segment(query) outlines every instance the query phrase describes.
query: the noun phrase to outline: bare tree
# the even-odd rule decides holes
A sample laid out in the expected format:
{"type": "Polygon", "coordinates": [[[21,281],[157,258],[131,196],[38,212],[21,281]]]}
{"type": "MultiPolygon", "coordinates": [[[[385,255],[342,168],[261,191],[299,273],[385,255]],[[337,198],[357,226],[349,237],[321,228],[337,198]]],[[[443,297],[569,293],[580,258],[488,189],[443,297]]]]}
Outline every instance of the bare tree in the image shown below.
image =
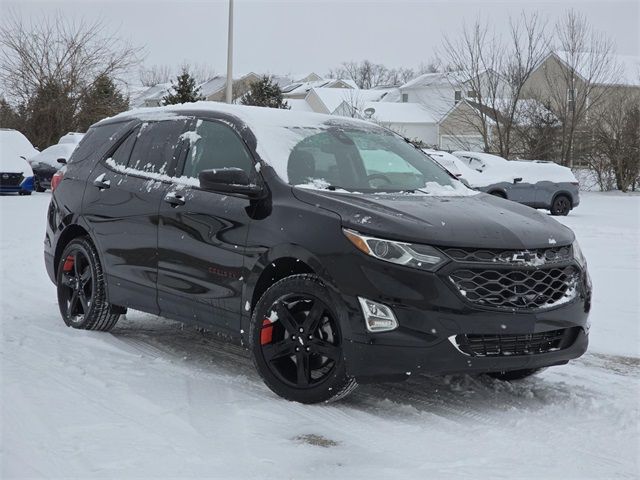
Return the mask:
{"type": "Polygon", "coordinates": [[[614,180],[617,188],[625,192],[630,188],[634,188],[640,173],[640,94],[632,88],[618,90],[614,93],[610,94],[605,105],[600,109],[597,117],[590,118],[590,135],[592,142],[588,158],[588,164],[596,174],[602,190],[607,186],[610,178],[614,180]]]}
{"type": "Polygon", "coordinates": [[[557,23],[555,27],[556,34],[554,59],[557,65],[551,65],[544,70],[544,81],[540,91],[535,94],[543,102],[549,104],[562,124],[560,135],[560,160],[565,165],[572,166],[574,161],[576,138],[583,133],[587,117],[598,110],[612,90],[612,86],[618,81],[620,70],[613,55],[614,47],[612,41],[604,34],[592,29],[584,15],[571,10],[566,13],[557,23]]]}
{"type": "Polygon", "coordinates": [[[389,69],[383,65],[373,63],[368,60],[358,62],[344,62],[338,67],[329,71],[329,77],[333,78],[348,79],[353,81],[360,89],[370,89],[377,86],[386,85],[389,83],[389,69]]]}
{"type": "Polygon", "coordinates": [[[105,24],[100,21],[90,22],[70,20],[59,13],[52,16],[26,20],[11,11],[0,27],[0,78],[5,86],[9,101],[17,100],[25,102],[32,98],[37,89],[52,81],[58,82],[64,90],[70,94],[75,94],[86,88],[98,78],[105,76],[117,80],[121,80],[122,75],[138,63],[142,50],[123,41],[119,36],[108,32],[105,24]]]}
{"type": "Polygon", "coordinates": [[[364,118],[364,112],[365,102],[363,98],[358,89],[353,89],[343,89],[344,93],[343,100],[346,106],[346,112],[344,112],[344,115],[352,118],[364,118]]]}
{"type": "Polygon", "coordinates": [[[453,70],[448,77],[454,90],[459,91],[461,99],[465,97],[470,98],[469,108],[463,109],[459,121],[465,121],[482,137],[485,151],[496,151],[505,158],[509,158],[514,140],[513,136],[518,120],[519,109],[518,105],[523,96],[523,89],[531,74],[548,52],[548,43],[546,37],[546,24],[537,13],[529,14],[523,13],[518,19],[511,18],[509,24],[509,33],[506,38],[499,35],[486,23],[476,21],[472,27],[464,27],[462,35],[454,38],[444,37],[444,60],[453,70]]]}
{"type": "Polygon", "coordinates": [[[211,66],[205,63],[196,63],[192,65],[185,64],[191,75],[195,78],[198,83],[203,83],[216,77],[216,73],[215,69],[211,66]]]}
{"type": "Polygon", "coordinates": [[[167,65],[153,65],[149,67],[141,67],[139,71],[139,80],[142,85],[146,87],[151,87],[163,83],[169,83],[173,77],[173,71],[171,67],[167,65]]]}
{"type": "Polygon", "coordinates": [[[106,25],[99,21],[89,23],[81,20],[75,21],[58,14],[25,20],[10,11],[0,27],[0,76],[7,102],[20,114],[21,130],[39,147],[47,147],[61,135],[75,128],[80,101],[100,80],[105,78],[122,83],[125,74],[137,64],[142,51],[121,40],[118,36],[107,31],[106,25]]]}

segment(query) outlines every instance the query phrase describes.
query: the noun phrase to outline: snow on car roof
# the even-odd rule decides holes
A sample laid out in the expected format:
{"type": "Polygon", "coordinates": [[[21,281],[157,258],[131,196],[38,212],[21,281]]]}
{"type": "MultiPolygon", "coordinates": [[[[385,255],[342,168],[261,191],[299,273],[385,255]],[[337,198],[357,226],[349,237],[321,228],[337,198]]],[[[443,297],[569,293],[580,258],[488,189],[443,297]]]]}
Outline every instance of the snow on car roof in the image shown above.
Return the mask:
{"type": "Polygon", "coordinates": [[[60,144],[56,144],[49,147],[33,156],[27,159],[31,163],[38,162],[47,164],[56,168],[60,168],[62,166],[57,162],[58,158],[64,158],[68,160],[78,144],[76,143],[62,143],[60,144]]]}
{"type": "Polygon", "coordinates": [[[379,126],[370,122],[349,118],[309,112],[240,105],[233,105],[217,102],[203,101],[199,102],[159,107],[134,109],[103,120],[99,123],[121,119],[135,118],[145,121],[158,121],[179,118],[183,112],[186,115],[195,112],[203,112],[222,113],[234,116],[247,126],[255,134],[257,141],[256,150],[261,159],[274,168],[280,177],[287,181],[287,164],[290,152],[302,138],[305,130],[326,128],[331,125],[339,125],[345,127],[349,127],[384,130],[379,126]]]}
{"type": "Polygon", "coordinates": [[[0,129],[0,170],[4,172],[18,172],[23,173],[27,176],[32,175],[31,168],[25,159],[37,154],[38,152],[21,132],[11,129],[0,129]]]}

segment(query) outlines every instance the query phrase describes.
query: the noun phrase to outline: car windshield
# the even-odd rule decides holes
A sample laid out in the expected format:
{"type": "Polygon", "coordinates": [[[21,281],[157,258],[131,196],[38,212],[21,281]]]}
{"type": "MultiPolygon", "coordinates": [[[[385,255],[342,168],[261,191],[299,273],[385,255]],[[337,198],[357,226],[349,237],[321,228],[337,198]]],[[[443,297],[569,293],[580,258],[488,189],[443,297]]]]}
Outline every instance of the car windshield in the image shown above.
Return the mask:
{"type": "Polygon", "coordinates": [[[420,192],[437,194],[443,190],[458,191],[463,186],[430,158],[397,135],[382,128],[360,128],[344,125],[325,125],[316,127],[295,129],[297,143],[291,150],[287,161],[286,177],[291,185],[306,188],[368,192],[420,192]]]}

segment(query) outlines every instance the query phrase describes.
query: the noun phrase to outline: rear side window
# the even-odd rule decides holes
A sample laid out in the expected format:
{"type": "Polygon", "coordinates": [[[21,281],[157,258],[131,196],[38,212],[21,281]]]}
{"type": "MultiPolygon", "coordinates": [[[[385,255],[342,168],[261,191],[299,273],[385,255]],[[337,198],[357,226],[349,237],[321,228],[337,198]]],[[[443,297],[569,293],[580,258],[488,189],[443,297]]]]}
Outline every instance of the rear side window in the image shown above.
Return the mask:
{"type": "Polygon", "coordinates": [[[140,131],[137,129],[129,135],[121,144],[111,156],[112,160],[117,164],[123,167],[127,167],[132,151],[133,147],[136,142],[137,134],[140,131]]]}
{"type": "Polygon", "coordinates": [[[199,173],[204,170],[228,168],[238,168],[244,170],[249,176],[252,172],[253,164],[251,156],[243,142],[233,130],[225,124],[213,121],[197,120],[195,132],[191,132],[188,136],[190,147],[185,164],[183,176],[198,178],[199,173]]]}
{"type": "Polygon", "coordinates": [[[120,132],[126,128],[129,122],[122,122],[118,123],[112,123],[95,126],[89,129],[69,159],[68,163],[76,163],[81,162],[92,156],[100,157],[113,145],[116,140],[120,138],[120,132]]]}
{"type": "Polygon", "coordinates": [[[174,162],[178,153],[178,147],[181,141],[180,137],[186,127],[186,120],[170,120],[143,124],[140,128],[138,134],[134,136],[136,139],[128,164],[129,167],[143,172],[152,173],[166,174],[170,165],[174,162]]]}

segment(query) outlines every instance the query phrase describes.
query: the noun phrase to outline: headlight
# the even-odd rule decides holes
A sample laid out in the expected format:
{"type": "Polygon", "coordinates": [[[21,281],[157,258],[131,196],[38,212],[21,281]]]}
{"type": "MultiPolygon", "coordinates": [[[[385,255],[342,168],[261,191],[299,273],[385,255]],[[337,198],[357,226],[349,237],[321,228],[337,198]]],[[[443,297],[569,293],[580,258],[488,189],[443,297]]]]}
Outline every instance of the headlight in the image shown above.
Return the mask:
{"type": "Polygon", "coordinates": [[[581,267],[585,267],[587,263],[586,259],[584,256],[577,240],[576,239],[572,245],[573,256],[574,258],[578,263],[581,267]]]}
{"type": "Polygon", "coordinates": [[[435,271],[442,265],[448,261],[447,257],[442,253],[433,247],[429,246],[388,240],[371,237],[366,236],[352,230],[347,229],[343,229],[344,234],[353,244],[356,248],[365,253],[381,260],[418,269],[429,271],[435,271]]]}

